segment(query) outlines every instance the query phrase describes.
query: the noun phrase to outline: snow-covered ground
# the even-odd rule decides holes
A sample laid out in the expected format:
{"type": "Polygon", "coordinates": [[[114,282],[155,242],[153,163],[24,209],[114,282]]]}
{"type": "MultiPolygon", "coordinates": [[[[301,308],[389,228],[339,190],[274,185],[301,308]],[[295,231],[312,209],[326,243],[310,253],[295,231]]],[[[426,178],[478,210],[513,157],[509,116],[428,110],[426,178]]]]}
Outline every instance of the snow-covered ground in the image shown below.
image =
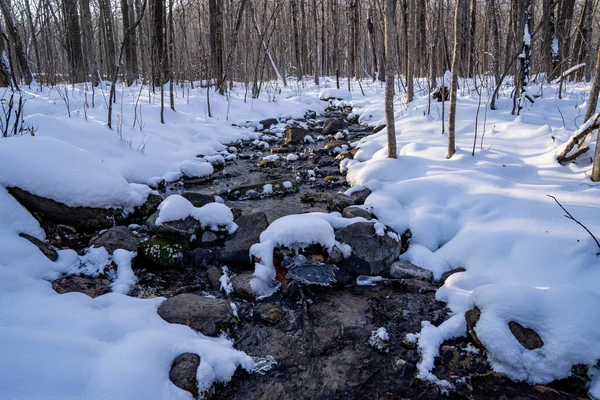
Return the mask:
{"type": "MultiPolygon", "coordinates": [[[[477,334],[488,349],[493,367],[515,379],[541,383],[568,375],[571,364],[595,364],[600,357],[600,259],[595,241],[578,225],[563,217],[564,213],[548,195],[554,196],[578,219],[600,236],[600,189],[589,180],[590,164],[560,166],[555,160],[561,145],[582,123],[590,84],[570,84],[559,101],[555,85],[544,85],[542,95],[518,117],[511,115],[510,87],[501,94],[496,111],[485,111],[486,91],[483,95],[475,157],[471,155],[478,95],[463,81],[457,103],[457,154],[446,160],[447,136],[441,133],[441,103],[432,102],[430,115],[422,81],[423,89],[408,109],[399,96],[396,102],[398,159],[386,159],[386,130],[363,139],[355,161],[347,165],[349,182],[369,187],[373,192],[366,201],[380,221],[401,233],[408,228],[414,233],[410,250],[401,257],[434,272],[436,279],[452,268],[463,267],[467,271],[452,275],[436,295],[447,304],[455,316],[438,328],[424,322],[422,332],[413,336],[422,351],[420,378],[437,380],[430,370],[442,340],[465,334],[463,313],[476,305],[482,310],[477,334]],[[524,350],[507,328],[510,320],[535,330],[546,344],[537,350],[524,350]],[[481,146],[484,122],[486,134],[481,146]]],[[[78,293],[58,295],[49,282],[62,273],[95,266],[101,270],[109,258],[105,253],[80,256],[69,250],[60,251],[57,262],[48,261],[31,243],[17,235],[22,232],[43,239],[44,233],[35,219],[0,186],[0,398],[39,399],[135,399],[190,398],[189,394],[172,385],[168,377],[170,362],[183,351],[197,352],[203,359],[197,374],[201,389],[230,378],[238,365],[250,370],[253,366],[251,357],[235,350],[226,338],[207,338],[182,325],[167,324],[155,312],[163,299],[135,299],[122,294],[132,282],[128,254],[113,254],[118,270],[113,293],[93,299],[78,293]]],[[[271,86],[262,99],[245,99],[244,87],[236,87],[228,99],[212,93],[210,99],[212,117],[208,117],[206,90],[178,89],[175,113],[166,107],[164,126],[159,119],[158,97],[139,87],[119,88],[113,118],[118,130],[107,129],[105,100],[100,89],[96,90],[95,108],[86,109],[84,87],[68,88],[70,117],[64,101],[65,88],[26,89],[25,122],[35,128],[35,137],[14,137],[0,140],[0,185],[28,185],[31,191],[74,205],[131,207],[140,203],[149,190],[141,185],[177,179],[186,171],[206,172],[207,167],[189,163],[200,154],[208,156],[224,152],[226,143],[242,138],[260,139],[254,128],[263,117],[300,118],[309,109],[321,112],[326,104],[318,99],[323,89],[333,88],[330,79],[319,87],[295,85],[280,92],[271,86]]],[[[329,91],[351,103],[363,122],[374,126],[384,123],[383,85],[364,81],[365,97],[355,83],[351,96],[329,91]]],[[[315,216],[325,229],[322,241],[333,247],[330,229],[337,222],[315,216]]],[[[273,246],[274,238],[267,231],[261,249],[273,246]]],[[[591,395],[600,399],[600,379],[590,388],[591,395]]],[[[200,211],[178,207],[187,216],[200,211]]]]}

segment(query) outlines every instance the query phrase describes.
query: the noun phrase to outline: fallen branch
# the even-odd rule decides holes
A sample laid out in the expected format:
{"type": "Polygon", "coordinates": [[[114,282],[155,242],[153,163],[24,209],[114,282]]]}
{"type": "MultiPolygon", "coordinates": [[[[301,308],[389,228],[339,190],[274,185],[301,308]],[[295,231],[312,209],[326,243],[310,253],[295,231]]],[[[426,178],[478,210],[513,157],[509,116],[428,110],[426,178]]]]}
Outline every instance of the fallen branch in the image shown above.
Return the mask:
{"type": "MultiPolygon", "coordinates": [[[[572,216],[564,207],[555,197],[551,195],[546,195],[549,197],[553,199],[566,214],[565,217],[575,222],[585,229],[587,233],[591,236],[597,245],[600,250],[600,243],[599,241],[589,229],[579,221],[572,216]]],[[[600,255],[600,252],[598,252],[597,255],[600,255]]]]}
{"type": "Polygon", "coordinates": [[[565,148],[557,158],[558,162],[562,164],[572,161],[589,150],[589,146],[582,147],[588,135],[594,130],[600,128],[600,113],[597,113],[585,123],[573,134],[565,148]],[[576,145],[578,149],[574,154],[570,154],[576,145]]]}
{"type": "Polygon", "coordinates": [[[570,75],[579,70],[585,67],[586,64],[584,63],[580,63],[582,64],[578,64],[568,69],[561,74],[561,76],[556,79],[556,82],[559,83],[570,75]]]}

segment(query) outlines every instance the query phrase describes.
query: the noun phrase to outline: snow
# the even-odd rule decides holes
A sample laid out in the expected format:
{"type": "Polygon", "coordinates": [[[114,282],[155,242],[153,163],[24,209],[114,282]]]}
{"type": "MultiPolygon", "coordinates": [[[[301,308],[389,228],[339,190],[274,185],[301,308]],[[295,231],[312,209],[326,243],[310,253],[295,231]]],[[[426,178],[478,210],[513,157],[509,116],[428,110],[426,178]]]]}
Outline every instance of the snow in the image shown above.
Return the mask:
{"type": "Polygon", "coordinates": [[[48,198],[72,207],[76,206],[105,208],[118,207],[131,210],[145,201],[150,189],[141,185],[131,185],[107,164],[94,158],[91,154],[66,142],[52,138],[28,136],[24,137],[12,137],[3,139],[0,148],[0,158],[6,167],[0,168],[0,184],[6,187],[17,187],[41,197],[48,198]]]}
{"type": "Polygon", "coordinates": [[[193,160],[186,160],[181,163],[180,168],[182,174],[189,178],[199,178],[203,177],[210,176],[214,171],[212,164],[203,159],[197,159],[193,160]]]}
{"type": "Polygon", "coordinates": [[[379,282],[384,281],[384,278],[380,276],[369,276],[361,275],[356,278],[356,284],[359,286],[376,286],[376,283],[379,282]]]}
{"type": "Polygon", "coordinates": [[[352,98],[352,93],[347,90],[341,89],[335,89],[329,88],[321,91],[318,97],[319,97],[320,100],[337,99],[346,100],[351,100],[352,98]]]}
{"type": "Polygon", "coordinates": [[[288,154],[286,158],[287,161],[289,162],[293,162],[298,160],[299,158],[299,156],[295,154],[288,154]]]}
{"type": "Polygon", "coordinates": [[[225,226],[230,234],[235,232],[237,227],[233,220],[233,215],[230,208],[220,203],[209,203],[199,208],[194,207],[190,201],[179,195],[169,195],[158,207],[159,215],[156,221],[156,225],[161,225],[166,222],[182,220],[188,217],[192,217],[199,221],[204,229],[207,227],[213,230],[218,230],[220,226],[225,226]]]}
{"type": "Polygon", "coordinates": [[[111,285],[111,287],[114,293],[128,294],[132,286],[137,282],[137,278],[134,274],[131,265],[132,260],[136,256],[136,252],[132,252],[121,249],[116,249],[112,257],[117,266],[117,277],[111,285]]]}

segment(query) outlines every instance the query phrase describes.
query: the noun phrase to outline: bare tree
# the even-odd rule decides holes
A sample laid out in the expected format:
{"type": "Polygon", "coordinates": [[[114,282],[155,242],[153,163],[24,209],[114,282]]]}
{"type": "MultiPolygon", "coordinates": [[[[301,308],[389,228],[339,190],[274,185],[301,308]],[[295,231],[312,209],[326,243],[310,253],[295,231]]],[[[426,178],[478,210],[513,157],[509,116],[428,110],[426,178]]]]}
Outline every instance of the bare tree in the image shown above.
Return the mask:
{"type": "Polygon", "coordinates": [[[448,153],[447,158],[451,158],[456,152],[455,137],[456,106],[456,102],[458,85],[458,54],[460,46],[462,42],[462,38],[460,34],[460,29],[459,25],[461,16],[461,10],[464,6],[463,2],[467,0],[456,0],[455,9],[455,18],[454,47],[451,71],[451,78],[450,97],[448,127],[448,153]]]}
{"type": "Polygon", "coordinates": [[[394,96],[394,56],[393,52],[394,46],[394,23],[396,11],[396,0],[386,0],[385,7],[385,45],[386,73],[385,96],[385,109],[387,129],[388,149],[388,158],[397,158],[394,106],[393,102],[394,96]]]}
{"type": "Polygon", "coordinates": [[[26,85],[30,85],[33,79],[26,55],[25,48],[18,29],[8,0],[0,0],[0,8],[4,17],[7,29],[16,59],[20,73],[26,85]]]}

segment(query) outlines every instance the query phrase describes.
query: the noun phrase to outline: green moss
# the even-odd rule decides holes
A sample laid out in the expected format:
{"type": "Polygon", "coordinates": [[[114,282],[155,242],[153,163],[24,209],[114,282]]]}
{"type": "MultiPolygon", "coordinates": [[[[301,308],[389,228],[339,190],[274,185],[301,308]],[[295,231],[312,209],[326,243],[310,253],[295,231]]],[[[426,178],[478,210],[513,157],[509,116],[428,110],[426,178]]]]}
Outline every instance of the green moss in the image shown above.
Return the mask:
{"type": "Polygon", "coordinates": [[[186,241],[170,241],[162,239],[150,239],[141,243],[138,249],[138,254],[144,259],[158,266],[169,267],[182,266],[184,252],[189,249],[189,243],[186,241]]]}

